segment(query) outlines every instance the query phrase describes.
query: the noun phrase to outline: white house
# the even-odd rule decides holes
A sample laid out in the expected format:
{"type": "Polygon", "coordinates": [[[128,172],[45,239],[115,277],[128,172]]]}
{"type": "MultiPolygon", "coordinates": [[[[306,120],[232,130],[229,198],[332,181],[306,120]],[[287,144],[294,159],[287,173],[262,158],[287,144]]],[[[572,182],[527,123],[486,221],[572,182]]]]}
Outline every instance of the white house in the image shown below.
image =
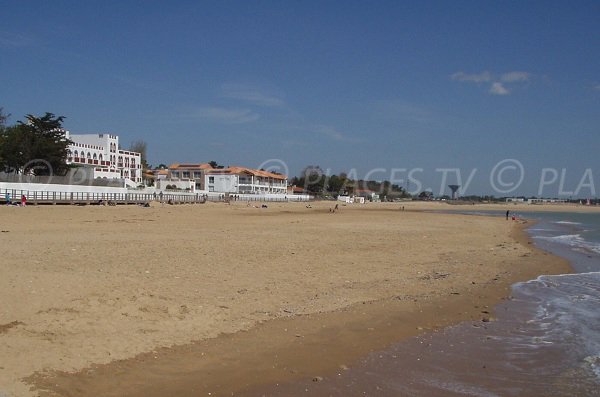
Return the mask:
{"type": "Polygon", "coordinates": [[[141,154],[139,153],[119,149],[119,137],[111,134],[72,134],[67,130],[64,135],[74,143],[69,145],[67,163],[84,166],[93,169],[93,178],[118,179],[123,179],[130,186],[136,186],[142,183],[142,177],[141,154]]]}

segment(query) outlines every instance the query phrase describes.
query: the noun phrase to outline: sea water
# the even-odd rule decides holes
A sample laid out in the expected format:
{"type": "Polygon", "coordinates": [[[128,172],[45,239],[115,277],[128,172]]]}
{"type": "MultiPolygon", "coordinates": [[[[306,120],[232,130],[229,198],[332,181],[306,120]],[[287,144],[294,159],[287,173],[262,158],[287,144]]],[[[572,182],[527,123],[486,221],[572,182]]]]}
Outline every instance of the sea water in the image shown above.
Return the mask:
{"type": "Polygon", "coordinates": [[[495,308],[496,320],[489,322],[474,321],[462,323],[439,331],[418,336],[399,343],[384,351],[372,353],[348,370],[317,384],[297,384],[279,389],[278,395],[383,396],[600,396],[600,214],[578,213],[531,213],[516,214],[538,221],[528,230],[538,247],[564,257],[570,261],[576,273],[561,275],[543,275],[534,280],[518,283],[513,286],[511,299],[495,308]]]}
{"type": "Polygon", "coordinates": [[[380,395],[545,396],[600,396],[600,214],[580,213],[527,213],[518,215],[538,221],[529,231],[537,247],[567,258],[571,262],[575,273],[562,275],[543,275],[534,280],[515,284],[512,291],[512,299],[496,308],[497,321],[489,323],[464,323],[440,332],[415,338],[407,343],[400,343],[384,353],[388,360],[380,355],[369,356],[371,368],[381,368],[383,377],[375,376],[370,383],[372,393],[374,384],[382,384],[380,395]],[[401,364],[393,367],[396,377],[376,364],[379,360],[383,365],[396,361],[401,364]]]}

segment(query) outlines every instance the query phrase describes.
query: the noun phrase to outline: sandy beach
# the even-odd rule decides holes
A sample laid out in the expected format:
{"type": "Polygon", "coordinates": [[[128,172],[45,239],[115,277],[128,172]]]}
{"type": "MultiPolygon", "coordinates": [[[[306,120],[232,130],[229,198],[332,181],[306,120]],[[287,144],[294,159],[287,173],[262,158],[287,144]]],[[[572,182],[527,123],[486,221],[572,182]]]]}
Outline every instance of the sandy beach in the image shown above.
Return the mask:
{"type": "MultiPolygon", "coordinates": [[[[2,248],[0,272],[0,396],[66,395],[229,395],[281,380],[319,376],[351,364],[360,356],[411,335],[425,332],[467,319],[493,320],[493,305],[509,295],[511,283],[544,274],[569,272],[568,263],[531,247],[520,223],[502,218],[435,213],[426,210],[534,210],[527,205],[453,206],[437,203],[402,203],[341,206],[337,213],[329,213],[335,202],[320,202],[307,209],[305,203],[270,203],[267,208],[248,207],[245,203],[139,207],[135,206],[102,207],[44,206],[21,208],[0,207],[0,243],[2,248]]],[[[536,206],[535,210],[599,211],[595,208],[574,206],[536,206]]]]}

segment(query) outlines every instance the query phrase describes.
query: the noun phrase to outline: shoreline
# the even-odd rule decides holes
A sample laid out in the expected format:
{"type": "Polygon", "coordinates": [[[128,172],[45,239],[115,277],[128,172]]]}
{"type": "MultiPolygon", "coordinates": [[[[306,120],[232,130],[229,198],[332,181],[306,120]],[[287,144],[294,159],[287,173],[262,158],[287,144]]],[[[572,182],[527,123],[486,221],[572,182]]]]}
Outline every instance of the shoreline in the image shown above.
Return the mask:
{"type": "Polygon", "coordinates": [[[45,375],[38,375],[27,379],[42,389],[53,390],[58,395],[127,395],[131,396],[196,395],[203,393],[244,395],[276,383],[324,377],[351,366],[357,360],[371,351],[380,350],[400,340],[426,332],[433,332],[447,326],[470,320],[489,321],[491,309],[508,297],[513,283],[534,278],[542,274],[554,274],[571,270],[567,261],[535,248],[525,230],[531,223],[512,223],[510,238],[531,252],[515,258],[509,271],[483,285],[472,284],[474,288],[426,297],[401,296],[361,303],[333,311],[274,319],[263,322],[245,331],[221,335],[215,338],[141,354],[133,358],[90,367],[76,374],[56,373],[50,378],[45,375]],[[148,374],[152,374],[152,380],[148,382],[148,374]],[[210,379],[204,377],[209,373],[210,379]]]}

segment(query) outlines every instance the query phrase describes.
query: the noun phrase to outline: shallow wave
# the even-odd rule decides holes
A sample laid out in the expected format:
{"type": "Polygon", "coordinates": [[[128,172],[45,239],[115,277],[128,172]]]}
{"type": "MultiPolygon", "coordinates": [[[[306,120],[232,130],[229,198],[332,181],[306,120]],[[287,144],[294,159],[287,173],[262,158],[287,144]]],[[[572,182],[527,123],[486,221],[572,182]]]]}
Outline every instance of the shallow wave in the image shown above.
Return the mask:
{"type": "Polygon", "coordinates": [[[598,355],[593,355],[584,358],[584,362],[588,365],[591,371],[600,379],[600,356],[598,355]]]}
{"type": "Polygon", "coordinates": [[[594,242],[589,241],[583,238],[581,234],[565,234],[567,235],[549,236],[534,236],[535,239],[543,240],[551,242],[559,243],[565,245],[573,247],[582,248],[592,251],[596,253],[600,253],[600,243],[594,242]]]}
{"type": "Polygon", "coordinates": [[[534,280],[516,284],[513,291],[516,299],[521,301],[533,303],[538,307],[534,308],[535,315],[527,322],[534,335],[534,340],[553,343],[566,346],[570,354],[585,358],[584,360],[600,381],[600,334],[598,330],[600,326],[600,314],[597,309],[600,305],[600,272],[583,273],[541,276],[534,280]]]}

